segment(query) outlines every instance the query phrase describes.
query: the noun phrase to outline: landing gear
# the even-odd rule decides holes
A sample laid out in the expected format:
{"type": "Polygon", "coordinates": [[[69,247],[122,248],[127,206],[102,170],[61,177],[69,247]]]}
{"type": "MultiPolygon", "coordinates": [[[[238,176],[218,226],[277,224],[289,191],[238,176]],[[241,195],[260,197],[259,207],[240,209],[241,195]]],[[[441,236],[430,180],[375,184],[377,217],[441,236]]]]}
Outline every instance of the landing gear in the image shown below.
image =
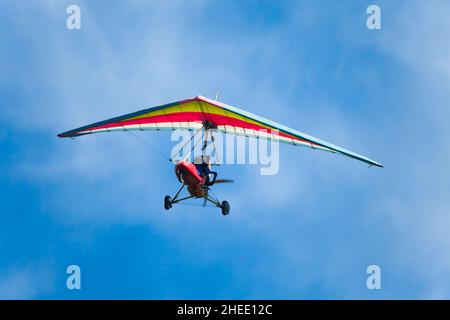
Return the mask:
{"type": "Polygon", "coordinates": [[[222,214],[223,215],[225,216],[229,214],[230,210],[230,206],[228,202],[227,201],[223,201],[221,204],[222,214]]]}
{"type": "Polygon", "coordinates": [[[210,195],[208,191],[210,189],[206,186],[204,186],[202,190],[203,190],[202,198],[203,197],[204,198],[204,202],[203,206],[205,206],[207,202],[208,201],[215,205],[217,207],[221,209],[223,217],[229,214],[230,210],[230,206],[228,202],[227,201],[223,201],[221,202],[216,198],[210,195]]]}
{"type": "Polygon", "coordinates": [[[179,198],[179,196],[181,192],[185,186],[184,182],[178,191],[175,195],[173,199],[170,196],[166,195],[164,199],[164,208],[167,210],[171,209],[173,204],[189,199],[194,197],[192,196],[185,197],[183,198],[179,198]]]}
{"type": "Polygon", "coordinates": [[[170,196],[166,195],[164,199],[164,206],[165,210],[170,210],[168,209],[172,208],[172,198],[170,196]]]}
{"type": "Polygon", "coordinates": [[[212,196],[208,192],[209,188],[206,186],[192,185],[194,186],[188,186],[188,190],[190,194],[189,196],[180,198],[179,196],[181,192],[186,185],[183,184],[173,198],[167,195],[165,196],[164,201],[164,208],[167,210],[171,209],[174,204],[181,202],[188,199],[195,198],[204,198],[204,207],[208,201],[215,205],[216,207],[220,208],[224,216],[228,215],[230,211],[230,206],[228,202],[224,201],[220,202],[219,200],[212,196]]]}

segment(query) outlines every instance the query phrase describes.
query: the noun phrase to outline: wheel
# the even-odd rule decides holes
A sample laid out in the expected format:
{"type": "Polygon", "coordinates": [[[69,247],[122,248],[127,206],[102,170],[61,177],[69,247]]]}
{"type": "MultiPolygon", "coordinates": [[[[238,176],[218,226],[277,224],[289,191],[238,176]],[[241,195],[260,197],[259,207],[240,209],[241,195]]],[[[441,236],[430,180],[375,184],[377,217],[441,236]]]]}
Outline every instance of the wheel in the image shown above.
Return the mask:
{"type": "Polygon", "coordinates": [[[172,199],[169,195],[165,196],[164,201],[164,206],[165,210],[170,210],[168,209],[172,208],[172,199]]]}
{"type": "Polygon", "coordinates": [[[221,204],[222,214],[225,216],[229,214],[230,210],[230,206],[228,202],[227,201],[223,201],[221,204]]]}

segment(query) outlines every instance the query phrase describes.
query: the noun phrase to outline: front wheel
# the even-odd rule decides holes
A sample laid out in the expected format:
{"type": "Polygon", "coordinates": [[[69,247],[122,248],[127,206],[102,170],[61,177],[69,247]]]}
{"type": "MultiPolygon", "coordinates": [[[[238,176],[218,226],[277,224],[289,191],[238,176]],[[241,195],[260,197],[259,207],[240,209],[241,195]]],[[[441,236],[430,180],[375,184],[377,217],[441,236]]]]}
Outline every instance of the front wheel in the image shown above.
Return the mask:
{"type": "Polygon", "coordinates": [[[165,196],[164,201],[164,206],[165,210],[170,210],[168,209],[172,208],[172,199],[169,195],[165,196]]]}
{"type": "Polygon", "coordinates": [[[222,214],[223,215],[225,216],[229,214],[230,210],[230,206],[228,202],[227,201],[223,201],[221,204],[222,214]]]}

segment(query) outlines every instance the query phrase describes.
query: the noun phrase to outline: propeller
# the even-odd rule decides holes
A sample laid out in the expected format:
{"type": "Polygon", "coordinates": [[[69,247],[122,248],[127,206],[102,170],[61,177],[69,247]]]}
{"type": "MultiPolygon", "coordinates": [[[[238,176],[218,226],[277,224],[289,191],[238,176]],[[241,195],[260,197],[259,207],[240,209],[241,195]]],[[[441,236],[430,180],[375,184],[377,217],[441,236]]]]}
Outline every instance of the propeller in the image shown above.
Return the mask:
{"type": "Polygon", "coordinates": [[[234,183],[234,180],[228,179],[217,179],[215,182],[215,184],[220,183],[234,183]]]}
{"type": "Polygon", "coordinates": [[[205,207],[207,203],[207,200],[209,188],[205,188],[207,189],[204,189],[204,193],[205,195],[203,203],[203,207],[205,207]]]}

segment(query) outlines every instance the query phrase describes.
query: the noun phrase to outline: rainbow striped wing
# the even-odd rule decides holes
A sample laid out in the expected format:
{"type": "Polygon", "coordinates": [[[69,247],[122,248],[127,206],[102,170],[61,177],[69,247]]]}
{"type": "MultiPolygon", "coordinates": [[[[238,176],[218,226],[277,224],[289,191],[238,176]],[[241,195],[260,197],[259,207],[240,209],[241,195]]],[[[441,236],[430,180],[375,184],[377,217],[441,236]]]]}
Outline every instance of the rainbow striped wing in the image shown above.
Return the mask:
{"type": "Polygon", "coordinates": [[[279,124],[237,108],[201,96],[139,111],[88,125],[59,134],[58,137],[75,137],[88,134],[103,132],[135,130],[173,130],[177,129],[200,130],[206,120],[216,126],[218,131],[228,134],[242,135],[250,137],[264,138],[294,145],[304,146],[347,156],[375,166],[382,167],[380,163],[337,146],[279,124]]]}

